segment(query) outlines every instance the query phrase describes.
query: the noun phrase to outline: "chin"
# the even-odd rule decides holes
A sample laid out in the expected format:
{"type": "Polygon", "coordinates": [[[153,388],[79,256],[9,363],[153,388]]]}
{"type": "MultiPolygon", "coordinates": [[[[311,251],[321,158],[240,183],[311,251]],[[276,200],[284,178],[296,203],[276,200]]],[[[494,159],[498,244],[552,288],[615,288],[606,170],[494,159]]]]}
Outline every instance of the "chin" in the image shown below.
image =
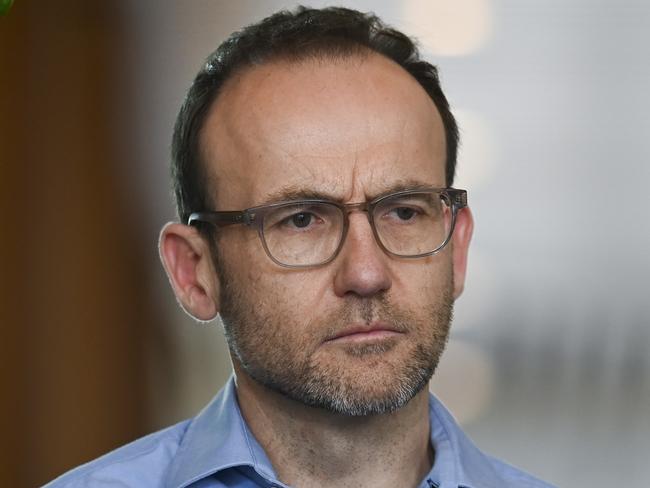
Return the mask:
{"type": "Polygon", "coordinates": [[[281,382],[270,386],[278,392],[300,403],[341,415],[352,416],[363,416],[383,414],[394,412],[402,408],[427,386],[437,365],[437,358],[427,354],[426,349],[419,346],[410,351],[406,351],[394,344],[390,347],[385,344],[365,344],[342,348],[334,357],[328,355],[327,360],[313,361],[307,369],[299,374],[300,381],[281,382]]]}

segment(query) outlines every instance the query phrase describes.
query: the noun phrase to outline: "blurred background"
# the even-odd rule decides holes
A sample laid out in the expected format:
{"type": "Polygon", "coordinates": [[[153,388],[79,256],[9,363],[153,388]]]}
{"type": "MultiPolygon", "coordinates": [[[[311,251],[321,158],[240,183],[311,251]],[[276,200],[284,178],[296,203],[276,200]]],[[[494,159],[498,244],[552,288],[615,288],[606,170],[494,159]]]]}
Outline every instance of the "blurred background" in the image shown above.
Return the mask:
{"type": "MultiPolygon", "coordinates": [[[[419,39],[426,58],[440,66],[443,85],[460,122],[463,140],[456,186],[467,189],[477,223],[466,292],[458,302],[452,338],[432,386],[480,447],[560,486],[650,486],[650,286],[650,196],[650,5],[646,1],[564,0],[407,0],[341,2],[374,13],[419,39]]],[[[0,322],[1,432],[0,486],[35,487],[75,466],[142,435],[195,414],[216,393],[231,371],[219,323],[198,325],[178,308],[157,258],[157,237],[160,227],[175,216],[168,179],[169,143],[173,122],[185,92],[202,61],[230,32],[292,3],[270,0],[211,1],[119,0],[109,2],[16,0],[10,12],[0,19],[0,322]]]]}

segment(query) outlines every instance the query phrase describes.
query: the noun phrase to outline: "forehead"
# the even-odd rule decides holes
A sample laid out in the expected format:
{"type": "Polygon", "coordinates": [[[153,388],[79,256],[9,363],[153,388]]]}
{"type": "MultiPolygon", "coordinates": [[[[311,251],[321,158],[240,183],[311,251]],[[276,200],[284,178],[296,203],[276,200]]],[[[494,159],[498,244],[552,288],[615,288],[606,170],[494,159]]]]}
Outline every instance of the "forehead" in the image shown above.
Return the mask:
{"type": "Polygon", "coordinates": [[[367,56],[342,59],[315,59],[299,62],[274,62],[246,69],[229,80],[210,110],[201,135],[202,156],[215,206],[224,209],[257,205],[281,195],[284,190],[324,193],[342,201],[372,196],[407,182],[444,187],[445,142],[443,125],[436,107],[419,83],[397,64],[379,55],[371,54],[367,56]]]}

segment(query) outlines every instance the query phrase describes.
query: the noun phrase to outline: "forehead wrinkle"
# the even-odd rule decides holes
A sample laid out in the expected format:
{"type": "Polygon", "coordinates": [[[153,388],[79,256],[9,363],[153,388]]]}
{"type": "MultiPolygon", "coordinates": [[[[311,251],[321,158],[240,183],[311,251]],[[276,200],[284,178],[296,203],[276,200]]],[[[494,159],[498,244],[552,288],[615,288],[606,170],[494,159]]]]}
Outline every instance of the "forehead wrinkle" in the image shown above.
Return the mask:
{"type": "MultiPolygon", "coordinates": [[[[396,182],[393,178],[392,183],[385,184],[385,179],[381,174],[375,177],[377,166],[370,161],[367,165],[366,173],[364,176],[362,165],[359,160],[359,153],[364,150],[357,146],[352,171],[352,183],[351,190],[353,195],[358,182],[364,190],[358,193],[363,194],[367,201],[373,200],[376,196],[394,191],[399,191],[414,188],[420,188],[424,186],[430,187],[432,186],[412,179],[401,179],[396,182]]],[[[404,152],[405,138],[408,122],[404,117],[400,119],[398,131],[399,135],[396,139],[398,142],[398,146],[395,150],[395,156],[389,167],[399,167],[404,158],[404,152]]],[[[382,171],[386,173],[386,168],[382,171]]]]}

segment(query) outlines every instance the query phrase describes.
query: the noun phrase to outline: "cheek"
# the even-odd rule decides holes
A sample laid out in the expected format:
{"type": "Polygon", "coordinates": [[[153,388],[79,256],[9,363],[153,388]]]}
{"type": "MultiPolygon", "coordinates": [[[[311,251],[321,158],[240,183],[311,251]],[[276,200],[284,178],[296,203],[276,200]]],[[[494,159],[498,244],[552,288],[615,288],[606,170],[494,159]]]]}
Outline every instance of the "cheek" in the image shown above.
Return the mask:
{"type": "Polygon", "coordinates": [[[268,256],[258,235],[248,229],[250,233],[237,236],[229,243],[228,252],[222,257],[229,263],[235,263],[229,266],[234,272],[231,276],[239,281],[242,287],[249,289],[252,299],[273,305],[273,310],[279,313],[285,310],[300,314],[297,318],[303,317],[310,313],[316,313],[326,299],[328,292],[332,287],[332,272],[331,267],[300,269],[282,267],[276,263],[268,256]]]}
{"type": "Polygon", "coordinates": [[[440,253],[421,259],[395,261],[395,265],[392,270],[393,274],[393,285],[391,294],[403,304],[420,304],[424,301],[441,295],[453,289],[452,256],[447,248],[440,253]]]}
{"type": "Polygon", "coordinates": [[[235,225],[222,228],[218,231],[216,238],[216,245],[219,259],[235,272],[241,272],[240,268],[242,264],[251,265],[255,266],[258,260],[266,257],[261,243],[258,234],[255,230],[243,225],[235,225]]]}
{"type": "Polygon", "coordinates": [[[237,294],[254,312],[258,319],[288,325],[283,331],[290,335],[294,333],[300,335],[300,330],[335,305],[328,298],[331,293],[331,278],[326,269],[316,269],[302,270],[283,268],[272,261],[266,254],[260,242],[240,238],[221,247],[220,258],[223,263],[228,263],[225,276],[232,281],[231,285],[237,290],[237,294]]]}
{"type": "Polygon", "coordinates": [[[312,330],[326,311],[322,308],[315,308],[322,305],[313,293],[313,285],[302,280],[288,280],[284,277],[273,276],[268,274],[253,274],[252,278],[245,282],[241,281],[237,284],[240,296],[244,295],[249,313],[245,316],[239,316],[244,321],[239,325],[247,331],[241,339],[245,345],[247,354],[256,356],[258,360],[266,363],[265,369],[273,369],[281,364],[286,368],[295,369],[302,365],[318,346],[318,330],[312,330]]]}
{"type": "Polygon", "coordinates": [[[258,288],[262,286],[261,278],[271,276],[278,266],[267,256],[257,232],[243,225],[224,229],[217,240],[218,259],[227,270],[229,278],[236,281],[239,288],[258,288]]]}
{"type": "Polygon", "coordinates": [[[295,324],[307,324],[335,305],[328,298],[331,288],[328,278],[315,270],[304,271],[285,269],[270,263],[276,268],[268,270],[252,270],[248,276],[252,295],[254,299],[267,304],[267,311],[276,316],[283,316],[287,320],[295,324]]]}

